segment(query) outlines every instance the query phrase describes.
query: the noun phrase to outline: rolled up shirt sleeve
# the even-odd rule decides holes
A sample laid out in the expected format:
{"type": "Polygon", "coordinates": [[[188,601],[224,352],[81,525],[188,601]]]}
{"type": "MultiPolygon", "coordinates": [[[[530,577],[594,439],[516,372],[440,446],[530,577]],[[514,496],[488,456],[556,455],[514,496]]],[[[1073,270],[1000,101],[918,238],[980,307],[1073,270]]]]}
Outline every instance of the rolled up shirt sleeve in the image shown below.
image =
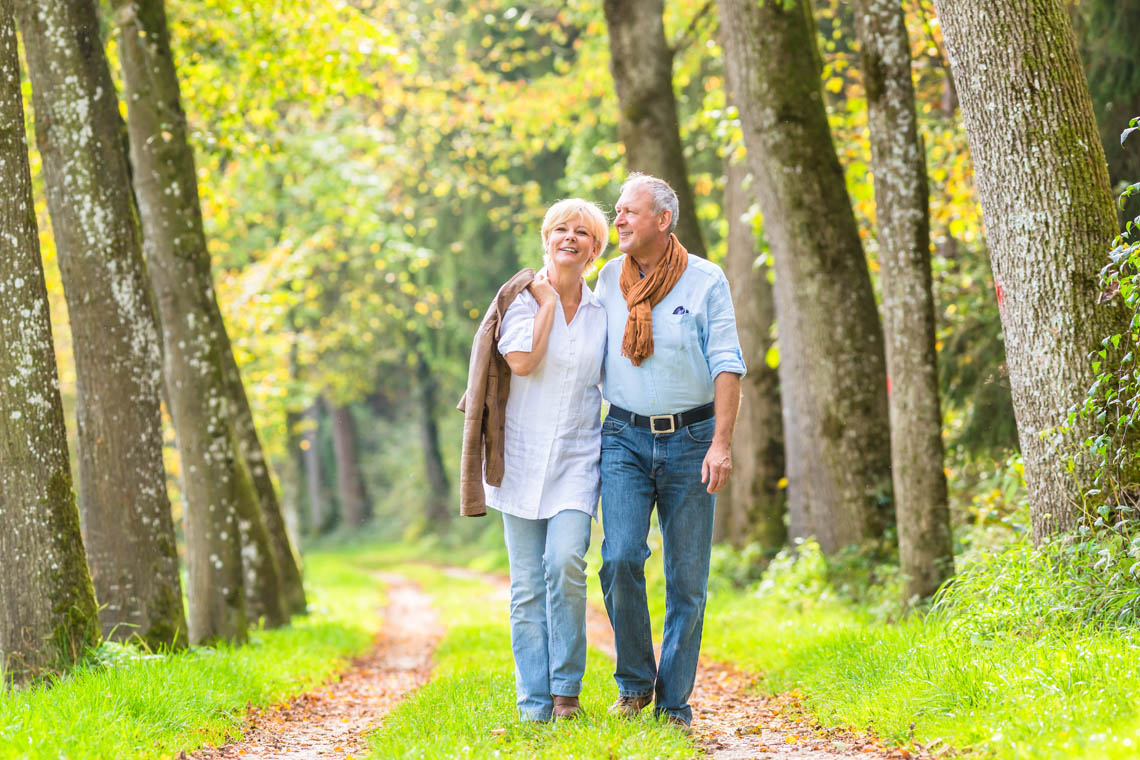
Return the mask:
{"type": "Polygon", "coordinates": [[[531,352],[533,347],[533,337],[534,319],[537,312],[537,303],[529,293],[524,290],[516,298],[507,309],[500,324],[500,336],[497,346],[499,353],[504,355],[511,352],[531,352]]]}
{"type": "Polygon", "coordinates": [[[714,380],[723,371],[745,376],[746,366],[742,356],[729,284],[726,278],[722,274],[708,292],[708,300],[706,304],[707,328],[703,348],[710,375],[714,380]]]}

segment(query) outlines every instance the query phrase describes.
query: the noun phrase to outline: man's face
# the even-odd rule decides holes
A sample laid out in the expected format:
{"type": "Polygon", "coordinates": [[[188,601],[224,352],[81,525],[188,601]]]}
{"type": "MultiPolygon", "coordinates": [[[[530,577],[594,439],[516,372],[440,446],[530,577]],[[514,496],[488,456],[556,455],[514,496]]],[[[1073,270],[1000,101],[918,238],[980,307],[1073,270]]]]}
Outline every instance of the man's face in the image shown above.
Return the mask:
{"type": "Polygon", "coordinates": [[[651,248],[655,244],[659,244],[668,228],[667,211],[656,215],[652,213],[653,206],[652,197],[648,190],[638,187],[634,187],[623,192],[615,207],[616,214],[614,224],[618,233],[618,249],[624,253],[636,255],[651,248]]]}

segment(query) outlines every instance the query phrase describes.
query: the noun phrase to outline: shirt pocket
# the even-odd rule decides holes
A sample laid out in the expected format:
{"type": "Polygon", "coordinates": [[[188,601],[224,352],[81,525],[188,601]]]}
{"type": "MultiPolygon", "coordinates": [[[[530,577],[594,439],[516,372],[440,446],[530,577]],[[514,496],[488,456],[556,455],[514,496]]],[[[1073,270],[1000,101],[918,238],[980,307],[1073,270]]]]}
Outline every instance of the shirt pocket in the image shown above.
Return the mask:
{"type": "Polygon", "coordinates": [[[699,339],[696,321],[692,313],[687,312],[682,314],[666,314],[654,317],[654,335],[655,351],[657,347],[677,350],[688,350],[699,346],[699,339]]]}

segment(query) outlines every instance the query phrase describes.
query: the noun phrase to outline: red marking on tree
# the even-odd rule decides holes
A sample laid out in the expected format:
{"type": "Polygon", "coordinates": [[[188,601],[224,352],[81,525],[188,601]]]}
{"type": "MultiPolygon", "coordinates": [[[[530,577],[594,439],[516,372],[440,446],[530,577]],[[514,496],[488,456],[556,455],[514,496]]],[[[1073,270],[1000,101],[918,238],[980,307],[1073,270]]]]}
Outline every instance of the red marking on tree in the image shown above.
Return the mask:
{"type": "Polygon", "coordinates": [[[887,374],[886,379],[887,393],[890,394],[892,390],[892,385],[891,378],[889,374],[887,374]]]}
{"type": "Polygon", "coordinates": [[[1003,303],[1003,289],[999,282],[995,284],[995,289],[997,301],[1000,310],[1003,303]]]}

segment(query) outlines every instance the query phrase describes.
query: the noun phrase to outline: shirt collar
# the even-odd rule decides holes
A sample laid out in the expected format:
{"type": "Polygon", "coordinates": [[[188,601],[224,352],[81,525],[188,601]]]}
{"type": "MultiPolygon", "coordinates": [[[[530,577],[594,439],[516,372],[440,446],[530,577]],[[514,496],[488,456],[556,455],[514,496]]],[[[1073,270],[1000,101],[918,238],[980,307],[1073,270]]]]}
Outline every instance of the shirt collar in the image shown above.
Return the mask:
{"type": "Polygon", "coordinates": [[[583,279],[582,282],[582,298],[581,303],[585,305],[591,305],[601,307],[603,306],[596,296],[583,279]]]}

